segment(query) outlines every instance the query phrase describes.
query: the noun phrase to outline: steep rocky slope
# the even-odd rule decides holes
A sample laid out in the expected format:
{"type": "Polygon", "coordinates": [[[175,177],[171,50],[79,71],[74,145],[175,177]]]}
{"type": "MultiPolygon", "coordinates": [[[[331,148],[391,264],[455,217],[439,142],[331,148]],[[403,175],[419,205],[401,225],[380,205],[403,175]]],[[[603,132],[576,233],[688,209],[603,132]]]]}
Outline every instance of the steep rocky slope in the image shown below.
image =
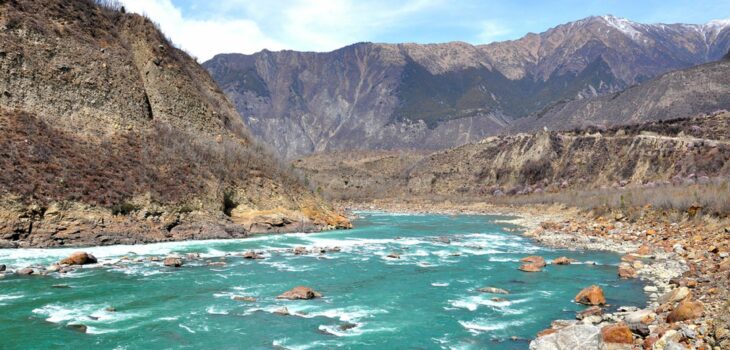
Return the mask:
{"type": "Polygon", "coordinates": [[[719,61],[667,73],[644,83],[613,94],[585,99],[558,103],[528,117],[516,121],[506,129],[511,132],[538,130],[546,127],[552,130],[563,130],[590,125],[603,126],[621,123],[635,123],[650,120],[656,120],[691,116],[700,113],[708,113],[721,109],[730,109],[730,57],[719,61]]]}
{"type": "Polygon", "coordinates": [[[586,189],[606,187],[647,186],[651,187],[662,184],[708,181],[714,178],[730,176],[730,113],[718,112],[710,115],[664,121],[657,121],[599,130],[594,128],[562,132],[557,131],[489,137],[479,142],[426,155],[406,152],[384,152],[354,153],[332,157],[314,155],[297,160],[292,164],[307,174],[308,178],[322,188],[323,192],[337,199],[368,200],[378,198],[404,198],[443,196],[455,199],[548,192],[556,192],[567,188],[586,189]],[[334,163],[330,159],[342,159],[334,163]]]}
{"type": "Polygon", "coordinates": [[[240,117],[204,69],[170,43],[148,19],[89,1],[25,1],[0,1],[0,169],[0,247],[130,243],[198,238],[240,237],[256,231],[307,230],[349,225],[250,137],[240,117]]]}
{"type": "Polygon", "coordinates": [[[289,157],[315,152],[360,149],[367,150],[409,148],[422,149],[439,149],[477,141],[485,136],[499,132],[514,119],[536,113],[557,102],[614,93],[668,71],[692,66],[721,58],[730,48],[730,24],[720,21],[699,25],[669,24],[641,24],[610,16],[592,17],[558,26],[540,34],[529,34],[518,40],[475,46],[459,42],[429,45],[360,43],[327,53],[283,51],[279,52],[262,51],[253,55],[227,54],[217,56],[204,64],[232,101],[253,133],[270,143],[279,153],[289,157]]]}

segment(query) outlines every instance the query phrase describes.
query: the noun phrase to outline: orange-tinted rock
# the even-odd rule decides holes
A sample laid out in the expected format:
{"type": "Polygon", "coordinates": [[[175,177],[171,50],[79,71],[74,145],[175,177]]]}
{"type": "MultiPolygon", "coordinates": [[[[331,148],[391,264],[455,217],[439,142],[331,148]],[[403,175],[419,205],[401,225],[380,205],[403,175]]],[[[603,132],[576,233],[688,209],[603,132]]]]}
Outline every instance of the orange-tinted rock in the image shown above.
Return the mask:
{"type": "Polygon", "coordinates": [[[638,275],[637,274],[636,270],[631,266],[627,264],[620,264],[618,268],[618,276],[621,278],[634,278],[638,275]]]}
{"type": "Polygon", "coordinates": [[[164,266],[173,267],[181,267],[183,263],[181,258],[173,256],[169,256],[164,259],[163,264],[164,266]]]}
{"type": "Polygon", "coordinates": [[[60,264],[71,265],[79,265],[92,264],[97,263],[97,259],[92,255],[82,251],[80,251],[72,254],[68,257],[64,259],[59,262],[60,264]]]}
{"type": "Polygon", "coordinates": [[[321,294],[308,287],[302,286],[298,286],[278,296],[277,295],[277,299],[302,300],[307,300],[315,298],[318,298],[322,296],[321,294]]]}
{"type": "Polygon", "coordinates": [[[576,295],[575,300],[578,303],[589,305],[604,305],[606,302],[604,294],[601,288],[595,285],[593,285],[582,290],[576,295]]]}
{"type": "Polygon", "coordinates": [[[703,304],[699,301],[683,300],[679,304],[667,317],[667,322],[673,323],[693,319],[699,317],[703,314],[704,310],[703,304]]]}
{"type": "Polygon", "coordinates": [[[632,332],[626,324],[621,323],[617,324],[605,326],[601,329],[601,336],[604,343],[632,344],[633,344],[633,339],[632,332]]]}
{"type": "Polygon", "coordinates": [[[531,263],[527,263],[520,266],[519,269],[520,270],[524,272],[540,272],[541,270],[541,266],[536,264],[531,263]]]}
{"type": "Polygon", "coordinates": [[[520,259],[520,261],[526,263],[533,264],[539,267],[543,267],[547,265],[544,258],[539,256],[529,256],[524,258],[520,259]]]}
{"type": "Polygon", "coordinates": [[[652,350],[653,348],[654,342],[655,344],[658,340],[658,337],[654,335],[651,335],[644,340],[643,344],[643,348],[646,350],[652,350]]]}

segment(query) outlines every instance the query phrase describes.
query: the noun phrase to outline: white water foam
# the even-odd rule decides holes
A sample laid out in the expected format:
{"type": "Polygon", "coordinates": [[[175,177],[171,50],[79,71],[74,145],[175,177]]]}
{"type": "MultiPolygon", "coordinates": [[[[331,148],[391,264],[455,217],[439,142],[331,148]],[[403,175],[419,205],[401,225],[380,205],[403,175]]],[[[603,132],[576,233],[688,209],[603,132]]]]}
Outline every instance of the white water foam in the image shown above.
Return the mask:
{"type": "Polygon", "coordinates": [[[470,332],[474,334],[478,334],[478,333],[495,331],[499,330],[503,330],[509,327],[514,327],[522,325],[526,321],[520,320],[505,322],[501,322],[493,320],[480,320],[478,321],[458,321],[462,326],[470,332]]]}
{"type": "Polygon", "coordinates": [[[433,286],[436,287],[444,287],[449,286],[449,283],[445,282],[435,282],[430,284],[433,286]]]}

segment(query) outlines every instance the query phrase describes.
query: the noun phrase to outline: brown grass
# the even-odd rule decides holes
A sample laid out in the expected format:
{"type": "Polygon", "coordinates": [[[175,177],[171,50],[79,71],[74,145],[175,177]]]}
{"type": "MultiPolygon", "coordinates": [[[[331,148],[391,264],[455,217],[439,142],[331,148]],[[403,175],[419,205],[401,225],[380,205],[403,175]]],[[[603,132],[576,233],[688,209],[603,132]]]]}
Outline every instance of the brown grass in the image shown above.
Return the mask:
{"type": "Polygon", "coordinates": [[[700,207],[702,214],[726,218],[730,212],[730,184],[728,179],[718,178],[706,184],[678,185],[669,185],[650,188],[646,187],[637,187],[585,190],[568,190],[555,193],[534,194],[522,196],[496,197],[487,201],[499,204],[514,204],[518,205],[535,204],[551,204],[558,203],[593,211],[600,214],[612,210],[618,210],[629,211],[636,208],[648,206],[666,211],[687,212],[693,207],[700,207]]]}

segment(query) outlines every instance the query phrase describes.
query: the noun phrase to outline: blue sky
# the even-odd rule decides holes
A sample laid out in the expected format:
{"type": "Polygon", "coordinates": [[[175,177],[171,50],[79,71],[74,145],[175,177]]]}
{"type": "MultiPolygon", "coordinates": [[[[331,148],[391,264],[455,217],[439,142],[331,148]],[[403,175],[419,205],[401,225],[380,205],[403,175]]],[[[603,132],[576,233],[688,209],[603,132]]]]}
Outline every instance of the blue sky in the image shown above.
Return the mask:
{"type": "Polygon", "coordinates": [[[214,54],[226,52],[252,53],[265,48],[272,50],[289,49],[311,51],[328,51],[356,42],[366,41],[395,43],[400,42],[432,43],[437,42],[462,41],[477,44],[518,38],[529,32],[541,32],[556,25],[594,15],[610,14],[643,23],[705,23],[711,20],[730,18],[730,0],[699,0],[689,1],[667,0],[615,0],[593,1],[562,0],[558,1],[424,0],[221,0],[214,1],[188,0],[121,0],[129,10],[146,14],[161,25],[163,30],[176,44],[202,60],[210,59],[214,54]]]}

